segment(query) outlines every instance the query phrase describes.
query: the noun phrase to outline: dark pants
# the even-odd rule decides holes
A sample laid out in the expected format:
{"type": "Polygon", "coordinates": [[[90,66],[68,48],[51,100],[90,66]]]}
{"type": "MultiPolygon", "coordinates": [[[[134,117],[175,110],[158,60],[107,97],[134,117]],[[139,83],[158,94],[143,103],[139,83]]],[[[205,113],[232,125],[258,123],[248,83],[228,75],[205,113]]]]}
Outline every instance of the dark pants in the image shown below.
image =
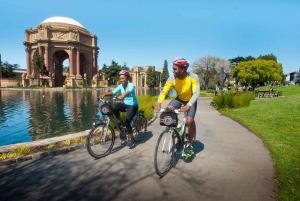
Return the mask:
{"type": "Polygon", "coordinates": [[[117,103],[114,105],[114,109],[113,111],[115,116],[118,118],[120,117],[120,112],[127,112],[125,120],[125,125],[129,134],[132,134],[132,128],[130,124],[131,121],[134,116],[137,112],[138,110],[138,106],[133,106],[127,105],[123,103],[117,103]]]}

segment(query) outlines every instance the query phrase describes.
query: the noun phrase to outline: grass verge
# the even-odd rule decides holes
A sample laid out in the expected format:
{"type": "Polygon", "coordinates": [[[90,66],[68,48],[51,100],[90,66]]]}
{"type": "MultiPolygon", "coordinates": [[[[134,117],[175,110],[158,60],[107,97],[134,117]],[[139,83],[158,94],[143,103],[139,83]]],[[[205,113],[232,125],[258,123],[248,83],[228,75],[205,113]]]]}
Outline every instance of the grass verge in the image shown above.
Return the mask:
{"type": "MultiPolygon", "coordinates": [[[[241,122],[249,128],[260,137],[266,144],[271,154],[273,159],[277,177],[277,187],[279,200],[284,201],[296,201],[300,200],[300,128],[299,124],[300,120],[300,88],[299,84],[294,86],[276,86],[272,88],[277,91],[283,91],[283,97],[266,98],[256,99],[250,103],[249,107],[234,109],[220,109],[221,112],[241,122]]],[[[259,90],[268,90],[268,87],[263,87],[259,90]]]]}

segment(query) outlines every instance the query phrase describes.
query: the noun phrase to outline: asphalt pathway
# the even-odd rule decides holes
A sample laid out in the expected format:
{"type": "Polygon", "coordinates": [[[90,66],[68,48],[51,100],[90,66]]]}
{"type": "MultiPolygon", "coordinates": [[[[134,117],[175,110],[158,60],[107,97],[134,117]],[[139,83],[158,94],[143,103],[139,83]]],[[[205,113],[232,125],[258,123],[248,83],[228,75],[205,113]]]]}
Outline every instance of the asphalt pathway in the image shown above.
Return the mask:
{"type": "Polygon", "coordinates": [[[144,141],[135,145],[131,150],[119,141],[116,141],[112,154],[98,160],[92,158],[84,148],[65,154],[25,162],[8,166],[0,166],[0,200],[60,200],[64,201],[69,200],[121,200],[136,200],[140,201],[149,200],[174,200],[235,201],[239,200],[248,201],[262,201],[275,200],[274,179],[275,174],[271,157],[262,140],[238,123],[223,115],[210,106],[211,99],[198,99],[198,110],[196,114],[197,134],[197,140],[194,145],[195,157],[187,161],[182,160],[180,154],[176,154],[176,161],[174,166],[165,177],[159,178],[156,174],[154,168],[154,151],[157,139],[163,128],[159,125],[158,118],[149,126],[144,141]]]}

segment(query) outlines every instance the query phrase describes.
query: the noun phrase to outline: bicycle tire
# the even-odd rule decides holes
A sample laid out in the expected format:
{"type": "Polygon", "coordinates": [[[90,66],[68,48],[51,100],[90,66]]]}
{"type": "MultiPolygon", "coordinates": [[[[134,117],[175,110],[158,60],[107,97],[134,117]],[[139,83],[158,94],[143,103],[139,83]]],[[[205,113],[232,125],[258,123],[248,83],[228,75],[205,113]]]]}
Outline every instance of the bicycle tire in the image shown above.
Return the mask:
{"type": "Polygon", "coordinates": [[[106,131],[105,130],[106,125],[102,124],[104,125],[99,125],[92,129],[89,133],[86,140],[86,147],[89,154],[93,157],[98,159],[103,157],[109,154],[114,144],[115,138],[115,134],[113,128],[109,125],[106,131]],[[105,135],[102,134],[104,133],[105,135]]]}
{"type": "Polygon", "coordinates": [[[175,145],[174,144],[175,139],[174,138],[174,134],[172,131],[168,130],[164,130],[160,135],[159,137],[155,148],[154,161],[155,170],[158,176],[163,177],[165,176],[172,166],[173,165],[175,145]]]}
{"type": "Polygon", "coordinates": [[[139,115],[133,119],[131,123],[133,131],[133,139],[137,142],[141,141],[144,137],[146,133],[147,129],[147,122],[146,118],[142,115],[139,115]]]}

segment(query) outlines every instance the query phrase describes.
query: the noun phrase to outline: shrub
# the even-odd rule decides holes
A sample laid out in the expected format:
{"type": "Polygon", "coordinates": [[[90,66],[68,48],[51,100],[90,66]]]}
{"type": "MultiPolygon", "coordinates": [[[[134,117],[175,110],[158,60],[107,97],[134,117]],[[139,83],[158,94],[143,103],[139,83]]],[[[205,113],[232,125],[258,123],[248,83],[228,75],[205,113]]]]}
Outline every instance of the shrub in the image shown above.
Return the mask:
{"type": "Polygon", "coordinates": [[[213,98],[211,105],[216,107],[217,109],[224,108],[238,108],[245,107],[249,106],[250,102],[255,99],[255,93],[251,92],[237,92],[235,93],[220,93],[220,95],[213,98]]]}
{"type": "Polygon", "coordinates": [[[12,87],[14,88],[20,88],[24,86],[18,82],[17,84],[12,87]]]}
{"type": "Polygon", "coordinates": [[[92,80],[92,83],[93,85],[96,84],[95,80],[92,80]]]}
{"type": "Polygon", "coordinates": [[[36,88],[38,86],[35,84],[28,86],[31,88],[36,88]]]}
{"type": "Polygon", "coordinates": [[[78,81],[77,84],[83,86],[83,81],[78,81]]]}

